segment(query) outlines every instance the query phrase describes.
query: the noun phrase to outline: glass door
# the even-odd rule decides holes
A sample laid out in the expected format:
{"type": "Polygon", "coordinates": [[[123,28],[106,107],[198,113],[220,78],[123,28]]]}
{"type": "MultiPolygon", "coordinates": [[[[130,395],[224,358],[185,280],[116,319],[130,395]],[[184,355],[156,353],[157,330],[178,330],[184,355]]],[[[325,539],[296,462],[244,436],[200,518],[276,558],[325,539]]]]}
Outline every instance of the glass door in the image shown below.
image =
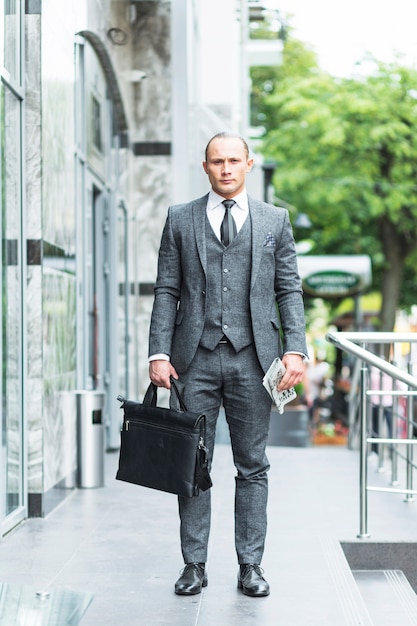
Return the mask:
{"type": "Polygon", "coordinates": [[[86,238],[86,261],[85,274],[86,322],[84,326],[87,330],[86,344],[86,378],[85,385],[87,389],[105,391],[109,377],[108,338],[109,321],[108,280],[109,271],[108,254],[108,234],[109,230],[108,207],[104,190],[92,176],[87,176],[86,238]]]}
{"type": "Polygon", "coordinates": [[[23,203],[22,198],[22,111],[23,95],[20,85],[21,80],[20,61],[21,3],[17,1],[4,3],[0,0],[0,127],[0,203],[1,225],[0,251],[1,267],[0,279],[1,299],[1,345],[0,349],[2,368],[0,388],[2,404],[0,463],[0,514],[1,536],[26,516],[24,435],[23,386],[23,322],[24,316],[22,271],[23,267],[22,224],[23,203]]]}
{"type": "Polygon", "coordinates": [[[113,129],[114,114],[108,73],[112,74],[110,64],[103,65],[90,43],[79,38],[75,50],[77,80],[76,85],[76,125],[77,231],[77,239],[80,244],[77,256],[77,278],[80,297],[77,303],[77,383],[79,388],[104,392],[106,397],[104,412],[106,428],[106,444],[108,449],[116,449],[120,444],[120,405],[117,401],[117,394],[126,393],[128,376],[128,317],[127,253],[126,242],[128,226],[127,211],[118,190],[120,178],[119,153],[119,140],[113,129]]]}

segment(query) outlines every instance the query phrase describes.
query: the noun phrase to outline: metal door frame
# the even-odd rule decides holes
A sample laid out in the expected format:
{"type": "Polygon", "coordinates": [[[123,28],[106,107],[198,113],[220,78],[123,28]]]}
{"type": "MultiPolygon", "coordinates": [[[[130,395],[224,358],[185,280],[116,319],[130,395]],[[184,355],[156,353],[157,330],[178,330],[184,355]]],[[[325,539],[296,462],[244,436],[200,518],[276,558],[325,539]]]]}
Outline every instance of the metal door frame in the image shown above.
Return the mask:
{"type": "MultiPolygon", "coordinates": [[[[118,158],[119,138],[113,134],[112,122],[114,118],[109,88],[107,89],[106,110],[102,110],[103,118],[107,120],[103,132],[103,159],[100,168],[96,159],[89,161],[87,141],[88,131],[88,104],[87,100],[89,92],[87,64],[87,45],[94,51],[99,62],[101,62],[90,40],[79,35],[75,41],[76,77],[75,106],[76,134],[75,168],[76,176],[77,218],[77,379],[78,389],[87,389],[92,382],[88,380],[88,319],[87,304],[88,296],[86,280],[89,269],[88,248],[89,239],[88,220],[95,222],[96,263],[101,266],[96,268],[95,277],[99,290],[101,317],[107,321],[98,327],[98,335],[96,339],[99,350],[99,361],[102,372],[103,380],[98,382],[106,394],[106,405],[104,409],[107,437],[107,449],[116,449],[120,444],[120,412],[116,397],[121,392],[118,388],[119,366],[119,330],[118,317],[119,295],[118,256],[118,217],[121,200],[112,185],[117,185],[119,165],[118,158]],[[95,201],[102,202],[106,212],[104,223],[100,224],[89,214],[95,201]]],[[[103,72],[107,80],[109,75],[103,72]]],[[[128,327],[128,319],[124,326],[128,327]]]]}

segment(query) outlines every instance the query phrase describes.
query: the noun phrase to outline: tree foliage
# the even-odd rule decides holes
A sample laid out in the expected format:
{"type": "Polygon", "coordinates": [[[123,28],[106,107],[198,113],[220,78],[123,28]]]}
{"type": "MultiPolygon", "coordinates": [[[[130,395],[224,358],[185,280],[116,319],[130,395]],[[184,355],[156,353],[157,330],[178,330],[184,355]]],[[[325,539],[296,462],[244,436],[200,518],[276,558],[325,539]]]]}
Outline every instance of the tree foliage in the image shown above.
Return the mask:
{"type": "MultiPolygon", "coordinates": [[[[384,64],[374,61],[374,71],[371,75],[342,79],[333,77],[318,68],[313,54],[294,41],[287,50],[283,67],[275,69],[269,93],[259,98],[258,111],[264,114],[263,125],[265,129],[262,151],[266,159],[277,164],[273,181],[277,196],[308,215],[313,225],[310,235],[315,244],[314,254],[369,254],[372,260],[374,288],[381,290],[380,330],[393,330],[397,306],[411,305],[410,296],[417,286],[416,266],[417,252],[417,142],[415,131],[417,120],[417,72],[398,63],[384,64]]],[[[259,91],[266,80],[258,67],[259,91]]]]}

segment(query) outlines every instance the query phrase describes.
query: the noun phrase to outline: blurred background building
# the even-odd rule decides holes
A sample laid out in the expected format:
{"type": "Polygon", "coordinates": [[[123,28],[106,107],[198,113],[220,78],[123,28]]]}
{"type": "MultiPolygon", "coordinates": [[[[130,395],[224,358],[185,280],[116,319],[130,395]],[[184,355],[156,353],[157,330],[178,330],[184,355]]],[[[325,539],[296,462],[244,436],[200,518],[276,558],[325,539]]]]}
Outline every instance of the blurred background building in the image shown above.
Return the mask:
{"type": "MultiPolygon", "coordinates": [[[[2,536],[26,516],[46,516],[76,485],[77,453],[76,391],[100,391],[105,399],[103,414],[107,449],[118,448],[121,417],[117,394],[140,399],[148,384],[147,338],[160,238],[168,205],[205,194],[209,187],[201,167],[206,141],[217,132],[230,129],[250,138],[249,117],[250,87],[249,68],[252,64],[279,65],[282,43],[278,35],[269,40],[255,35],[261,23],[278,21],[278,11],[260,1],[236,0],[164,0],[0,0],[0,125],[2,349],[2,445],[0,451],[0,519],[2,536]]],[[[262,197],[264,177],[261,163],[257,157],[248,191],[262,197]]]]}

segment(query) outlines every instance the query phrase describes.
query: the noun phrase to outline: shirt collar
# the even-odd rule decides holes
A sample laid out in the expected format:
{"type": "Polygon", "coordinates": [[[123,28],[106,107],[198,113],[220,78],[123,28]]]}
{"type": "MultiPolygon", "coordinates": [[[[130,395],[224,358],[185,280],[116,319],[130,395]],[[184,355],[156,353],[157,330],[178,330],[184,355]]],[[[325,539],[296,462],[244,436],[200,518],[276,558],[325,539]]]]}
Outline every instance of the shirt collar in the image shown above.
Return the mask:
{"type": "MultiPolygon", "coordinates": [[[[211,189],[209,193],[207,204],[207,210],[211,210],[219,206],[225,199],[224,197],[218,194],[211,189]]],[[[244,211],[248,212],[248,198],[247,193],[245,188],[244,190],[232,198],[234,199],[238,208],[244,211]]]]}

